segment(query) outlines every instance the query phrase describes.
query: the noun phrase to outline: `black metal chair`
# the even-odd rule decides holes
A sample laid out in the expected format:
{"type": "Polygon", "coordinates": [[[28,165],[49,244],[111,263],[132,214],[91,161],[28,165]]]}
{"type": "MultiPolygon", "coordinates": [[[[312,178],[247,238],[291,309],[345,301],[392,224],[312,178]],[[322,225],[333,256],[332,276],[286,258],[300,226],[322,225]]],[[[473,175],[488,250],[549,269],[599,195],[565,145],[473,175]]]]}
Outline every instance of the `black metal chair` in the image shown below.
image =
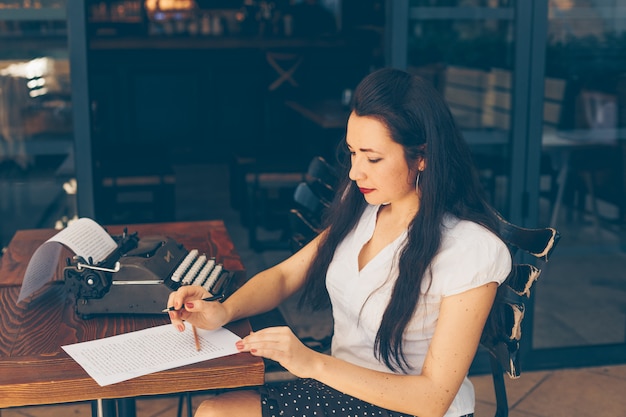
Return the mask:
{"type": "MultiPolygon", "coordinates": [[[[519,378],[521,374],[520,361],[520,342],[522,335],[521,328],[527,301],[531,295],[530,291],[533,284],[539,277],[541,270],[538,266],[514,261],[511,272],[505,281],[499,287],[494,304],[483,331],[480,344],[490,355],[490,363],[496,399],[496,410],[495,417],[508,417],[508,402],[504,376],[505,371],[513,379],[519,378]]],[[[513,256],[523,252],[534,257],[538,261],[547,262],[552,254],[560,238],[558,231],[552,228],[543,228],[529,229],[514,225],[499,216],[500,222],[500,234],[508,245],[513,256]]]]}
{"type": "Polygon", "coordinates": [[[325,209],[329,207],[330,202],[316,192],[314,190],[307,182],[301,182],[295,189],[293,198],[296,206],[307,212],[311,216],[315,219],[320,220],[325,209]]]}
{"type": "Polygon", "coordinates": [[[322,215],[329,206],[335,194],[335,188],[338,180],[336,169],[320,156],[316,156],[310,162],[305,176],[305,180],[296,187],[293,197],[294,206],[288,214],[289,225],[291,233],[290,240],[290,248],[294,253],[315,237],[321,231],[322,215]]]}
{"type": "Polygon", "coordinates": [[[318,223],[308,215],[295,208],[290,210],[288,215],[289,227],[291,231],[290,242],[290,248],[293,253],[297,252],[301,248],[321,232],[321,229],[318,223]]]}
{"type": "MultiPolygon", "coordinates": [[[[242,219],[248,230],[250,246],[254,249],[260,251],[267,249],[283,249],[286,245],[288,238],[282,236],[276,241],[270,240],[260,241],[257,236],[257,227],[263,226],[281,229],[288,211],[288,205],[294,190],[298,199],[302,192],[306,193],[313,192],[324,201],[329,201],[335,195],[334,187],[337,181],[337,175],[334,168],[322,157],[316,156],[310,161],[306,171],[298,168],[298,158],[293,159],[284,158],[279,162],[272,160],[262,162],[261,158],[237,158],[236,165],[241,168],[232,172],[235,181],[243,183],[246,190],[245,203],[241,205],[242,219]],[[299,183],[303,183],[309,186],[307,190],[295,190],[299,183]]],[[[233,204],[243,198],[234,198],[233,204]]]]}
{"type": "Polygon", "coordinates": [[[332,201],[335,193],[335,189],[338,181],[338,175],[336,169],[321,156],[315,156],[309,164],[305,177],[306,182],[313,191],[323,199],[327,201],[332,201]]]}

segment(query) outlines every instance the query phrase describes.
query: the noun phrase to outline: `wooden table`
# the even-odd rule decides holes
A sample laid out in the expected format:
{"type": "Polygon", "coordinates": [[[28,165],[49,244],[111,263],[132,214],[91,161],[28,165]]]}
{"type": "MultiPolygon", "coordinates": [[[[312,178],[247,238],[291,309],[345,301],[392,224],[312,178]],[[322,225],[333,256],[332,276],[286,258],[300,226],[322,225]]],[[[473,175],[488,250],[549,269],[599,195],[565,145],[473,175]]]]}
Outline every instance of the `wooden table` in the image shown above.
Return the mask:
{"type": "MultiPolygon", "coordinates": [[[[108,386],[101,387],[70,357],[60,347],[64,345],[92,340],[169,323],[167,316],[136,316],[130,315],[98,316],[88,320],[79,319],[74,312],[74,300],[63,287],[62,272],[65,260],[71,253],[65,250],[55,278],[43,294],[25,306],[16,304],[21,284],[29,259],[38,247],[58,231],[50,229],[18,231],[11,241],[5,254],[0,260],[0,408],[19,406],[98,400],[128,398],[139,396],[258,385],[264,383],[264,367],[262,359],[243,353],[155,373],[108,386]]],[[[222,221],[205,221],[134,225],[128,225],[128,233],[138,232],[139,237],[151,235],[169,236],[189,249],[196,249],[216,258],[227,269],[243,276],[245,272],[222,221]]],[[[249,321],[243,320],[227,325],[230,330],[243,337],[250,332],[249,321]]],[[[121,234],[124,226],[109,226],[106,230],[113,235],[121,234]]]]}
{"type": "MultiPolygon", "coordinates": [[[[550,155],[558,171],[556,182],[557,188],[551,215],[549,226],[556,228],[561,207],[563,203],[563,196],[567,180],[570,173],[572,153],[575,151],[584,152],[601,147],[612,147],[617,153],[621,152],[620,144],[626,137],[626,129],[606,128],[608,129],[576,129],[544,132],[542,139],[542,150],[550,155]]],[[[598,231],[600,226],[596,204],[596,197],[593,192],[593,178],[589,174],[584,176],[591,193],[591,199],[593,219],[596,229],[598,231]]],[[[583,172],[586,167],[577,167],[583,172]]]]}

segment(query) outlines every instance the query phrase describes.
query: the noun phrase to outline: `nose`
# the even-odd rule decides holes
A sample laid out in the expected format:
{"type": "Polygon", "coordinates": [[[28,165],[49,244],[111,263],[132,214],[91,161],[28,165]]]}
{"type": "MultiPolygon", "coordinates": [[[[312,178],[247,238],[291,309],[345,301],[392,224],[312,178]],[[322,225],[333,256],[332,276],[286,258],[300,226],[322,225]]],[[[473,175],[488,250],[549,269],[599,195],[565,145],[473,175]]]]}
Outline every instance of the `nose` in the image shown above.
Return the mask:
{"type": "Polygon", "coordinates": [[[357,181],[364,178],[365,174],[362,168],[361,167],[361,162],[359,161],[363,158],[358,158],[358,156],[353,156],[351,159],[351,167],[349,171],[349,178],[353,181],[357,181]]]}

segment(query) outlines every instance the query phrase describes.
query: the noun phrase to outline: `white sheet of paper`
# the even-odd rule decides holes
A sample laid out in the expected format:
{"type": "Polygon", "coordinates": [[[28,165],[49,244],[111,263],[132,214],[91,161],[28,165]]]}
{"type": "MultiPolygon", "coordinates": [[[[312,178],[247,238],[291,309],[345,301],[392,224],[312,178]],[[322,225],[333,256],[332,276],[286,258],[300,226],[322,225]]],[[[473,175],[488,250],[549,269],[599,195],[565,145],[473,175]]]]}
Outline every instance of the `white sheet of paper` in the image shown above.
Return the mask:
{"type": "Polygon", "coordinates": [[[31,258],[27,267],[18,299],[18,303],[30,297],[52,280],[58,263],[62,245],[66,246],[77,255],[82,257],[86,260],[91,257],[95,265],[102,261],[117,248],[116,242],[98,223],[88,218],[80,218],[42,244],[35,252],[31,258]]]}
{"type": "Polygon", "coordinates": [[[171,323],[142,330],[91,341],[61,346],[101,387],[156,372],[233,354],[238,353],[234,343],[241,338],[223,327],[212,331],[197,328],[201,350],[197,352],[191,325],[187,325],[185,332],[178,332],[171,323]]]}
{"type": "Polygon", "coordinates": [[[102,261],[116,249],[117,245],[113,238],[106,232],[106,230],[93,220],[88,218],[80,218],[48,240],[48,242],[58,242],[68,247],[77,255],[87,259],[92,256],[94,264],[102,261]]]}

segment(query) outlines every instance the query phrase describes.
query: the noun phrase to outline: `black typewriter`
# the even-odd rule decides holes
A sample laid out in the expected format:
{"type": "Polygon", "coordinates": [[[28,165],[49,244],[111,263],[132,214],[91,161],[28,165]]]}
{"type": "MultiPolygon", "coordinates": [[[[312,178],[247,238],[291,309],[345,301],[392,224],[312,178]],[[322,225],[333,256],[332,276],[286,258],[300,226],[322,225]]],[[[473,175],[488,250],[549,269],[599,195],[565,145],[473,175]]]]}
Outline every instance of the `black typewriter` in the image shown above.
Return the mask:
{"type": "Polygon", "coordinates": [[[95,264],[90,259],[86,260],[81,257],[68,258],[64,273],[64,280],[66,289],[75,296],[75,311],[82,319],[101,314],[161,314],[167,302],[169,294],[183,285],[200,285],[212,294],[221,296],[222,301],[233,291],[233,273],[227,270],[213,258],[200,254],[197,249],[188,250],[170,238],[161,236],[150,236],[140,239],[136,233],[128,234],[125,229],[122,235],[113,237],[117,244],[117,249],[103,261],[95,264]]]}

